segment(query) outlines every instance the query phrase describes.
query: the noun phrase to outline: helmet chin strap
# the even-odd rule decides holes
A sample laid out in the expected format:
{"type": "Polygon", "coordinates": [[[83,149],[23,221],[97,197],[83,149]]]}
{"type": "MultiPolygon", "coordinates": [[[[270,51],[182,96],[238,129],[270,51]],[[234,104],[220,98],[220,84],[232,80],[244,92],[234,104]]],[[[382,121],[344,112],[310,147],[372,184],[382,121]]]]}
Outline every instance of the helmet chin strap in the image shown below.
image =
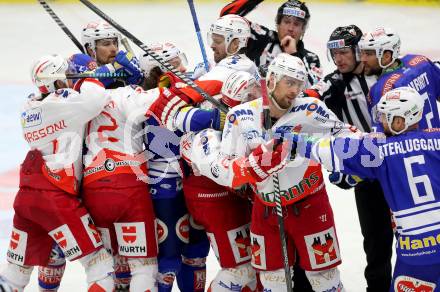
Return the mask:
{"type": "Polygon", "coordinates": [[[272,93],[271,91],[269,94],[270,100],[271,100],[273,105],[279,110],[281,111],[285,111],[289,109],[289,107],[285,108],[283,108],[279,105],[275,99],[275,98],[272,93]]]}

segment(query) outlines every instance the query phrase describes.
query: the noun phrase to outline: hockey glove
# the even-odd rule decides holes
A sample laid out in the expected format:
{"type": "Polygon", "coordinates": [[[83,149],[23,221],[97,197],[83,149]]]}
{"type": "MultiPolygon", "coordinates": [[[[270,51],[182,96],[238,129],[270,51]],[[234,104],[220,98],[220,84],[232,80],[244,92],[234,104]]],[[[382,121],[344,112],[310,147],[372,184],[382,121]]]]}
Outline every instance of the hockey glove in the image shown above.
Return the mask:
{"type": "Polygon", "coordinates": [[[160,91],[159,97],[157,99],[150,107],[150,111],[156,118],[159,121],[168,129],[173,131],[175,130],[174,123],[174,118],[179,110],[184,107],[189,105],[190,99],[185,95],[181,93],[175,88],[169,88],[164,87],[159,89],[160,91]]]}
{"type": "Polygon", "coordinates": [[[357,176],[352,175],[348,175],[338,172],[331,172],[329,176],[329,181],[340,188],[346,190],[351,189],[351,188],[356,186],[358,183],[362,181],[362,179],[357,176]]]}
{"type": "Polygon", "coordinates": [[[240,158],[233,161],[233,173],[234,171],[233,187],[237,187],[246,183],[254,183],[263,181],[273,174],[278,172],[284,168],[288,161],[289,152],[288,150],[288,142],[282,142],[276,143],[276,140],[272,139],[264,144],[259,145],[256,149],[254,149],[248,157],[240,158]]]}
{"type": "Polygon", "coordinates": [[[142,71],[140,68],[138,59],[129,52],[119,51],[114,60],[113,65],[117,73],[122,69],[130,76],[126,79],[129,84],[139,84],[142,79],[143,75],[142,71]]]}

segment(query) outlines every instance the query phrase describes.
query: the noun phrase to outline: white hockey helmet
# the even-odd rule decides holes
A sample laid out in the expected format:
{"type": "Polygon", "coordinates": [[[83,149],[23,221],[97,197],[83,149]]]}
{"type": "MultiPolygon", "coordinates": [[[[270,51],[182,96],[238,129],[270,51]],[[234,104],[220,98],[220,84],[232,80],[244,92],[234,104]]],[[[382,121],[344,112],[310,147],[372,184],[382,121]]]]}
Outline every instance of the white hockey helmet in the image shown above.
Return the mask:
{"type": "MultiPolygon", "coordinates": [[[[179,69],[179,66],[183,66],[186,70],[187,63],[187,59],[185,53],[181,52],[174,44],[168,42],[163,44],[158,43],[147,46],[158,55],[165,61],[169,63],[178,69],[179,69]]],[[[163,72],[169,71],[165,68],[149,55],[145,53],[139,56],[140,67],[143,71],[146,77],[154,67],[159,67],[163,72]]]]}
{"type": "Polygon", "coordinates": [[[68,73],[69,68],[69,64],[66,59],[58,55],[46,55],[37,60],[31,67],[31,77],[34,85],[38,87],[39,91],[43,94],[47,94],[56,91],[55,81],[60,80],[66,83],[66,79],[55,75],[68,73]]]}
{"type": "Polygon", "coordinates": [[[241,103],[248,101],[250,95],[256,95],[258,91],[258,85],[257,81],[254,76],[247,72],[243,71],[236,71],[229,75],[225,82],[224,82],[221,90],[222,96],[221,101],[229,107],[233,107],[241,103]]]}
{"type": "Polygon", "coordinates": [[[247,20],[242,17],[237,15],[230,14],[221,17],[216,20],[216,22],[211,25],[210,30],[208,34],[208,42],[212,42],[212,34],[216,34],[224,36],[225,40],[226,52],[230,55],[235,54],[242,48],[246,47],[248,40],[251,35],[250,26],[247,20]],[[237,52],[228,52],[229,44],[235,39],[239,39],[239,44],[237,52]]]}
{"type": "Polygon", "coordinates": [[[401,43],[399,35],[391,29],[387,28],[380,27],[371,32],[364,33],[358,44],[360,50],[374,50],[376,54],[376,58],[378,59],[381,68],[386,68],[392,64],[399,57],[400,51],[400,47],[401,43]],[[392,60],[386,67],[382,64],[381,60],[385,51],[392,51],[392,60]]]}
{"type": "Polygon", "coordinates": [[[307,71],[305,66],[302,60],[295,56],[290,55],[286,53],[280,53],[271,62],[268,67],[267,78],[268,76],[267,82],[269,82],[269,77],[273,74],[275,78],[275,84],[273,88],[269,88],[269,90],[274,90],[276,82],[280,81],[283,76],[287,76],[293,78],[302,82],[305,84],[307,81],[307,71]]]}
{"type": "Polygon", "coordinates": [[[98,22],[91,22],[86,25],[83,29],[81,33],[81,38],[82,44],[87,51],[88,46],[92,51],[96,52],[96,41],[103,39],[116,38],[119,44],[121,40],[121,35],[118,31],[105,21],[100,21],[98,22]]]}
{"type": "Polygon", "coordinates": [[[406,131],[411,126],[419,122],[422,118],[425,100],[417,91],[410,87],[401,87],[392,90],[383,95],[376,106],[377,115],[376,116],[376,122],[381,122],[381,116],[385,116],[387,125],[392,133],[396,135],[406,131]],[[405,121],[405,128],[398,132],[394,131],[391,126],[395,117],[402,117],[405,121]]]}

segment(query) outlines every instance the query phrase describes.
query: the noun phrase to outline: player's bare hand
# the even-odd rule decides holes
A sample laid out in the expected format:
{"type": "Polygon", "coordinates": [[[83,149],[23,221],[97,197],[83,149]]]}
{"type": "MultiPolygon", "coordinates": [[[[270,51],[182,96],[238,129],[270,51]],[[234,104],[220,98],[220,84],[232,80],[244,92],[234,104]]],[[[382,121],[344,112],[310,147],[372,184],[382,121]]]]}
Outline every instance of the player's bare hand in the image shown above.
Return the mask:
{"type": "Polygon", "coordinates": [[[288,35],[281,40],[280,44],[283,49],[284,52],[288,54],[292,54],[297,52],[297,43],[296,39],[288,35]]]}

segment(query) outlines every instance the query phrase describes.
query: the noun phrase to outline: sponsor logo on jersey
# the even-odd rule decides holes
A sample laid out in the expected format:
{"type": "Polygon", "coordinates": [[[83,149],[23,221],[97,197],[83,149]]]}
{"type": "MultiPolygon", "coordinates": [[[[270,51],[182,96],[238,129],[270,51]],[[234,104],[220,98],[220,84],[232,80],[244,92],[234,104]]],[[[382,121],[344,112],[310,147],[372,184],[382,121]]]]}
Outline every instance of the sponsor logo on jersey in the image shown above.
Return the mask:
{"type": "Polygon", "coordinates": [[[402,275],[397,277],[396,278],[394,282],[394,291],[399,292],[433,292],[436,287],[436,284],[418,279],[411,277],[402,275]]]}
{"type": "Polygon", "coordinates": [[[22,113],[21,118],[21,123],[23,128],[25,128],[37,126],[41,124],[42,122],[42,109],[40,108],[34,108],[36,109],[31,109],[26,111],[22,113]]]}
{"type": "Polygon", "coordinates": [[[235,261],[237,264],[251,259],[251,244],[249,230],[249,223],[239,227],[228,231],[227,233],[228,235],[229,243],[232,249],[235,261]]]}
{"type": "Polygon", "coordinates": [[[68,127],[66,125],[64,120],[62,120],[50,125],[49,125],[44,128],[30,132],[25,132],[24,135],[25,140],[29,143],[32,142],[42,139],[46,137],[64,129],[68,127]]]}
{"type": "Polygon", "coordinates": [[[317,100],[312,101],[314,102],[299,105],[292,108],[291,112],[294,112],[305,111],[306,116],[310,116],[311,114],[316,112],[319,115],[328,119],[329,117],[329,115],[323,107],[319,105],[317,100]]]}
{"type": "Polygon", "coordinates": [[[206,269],[202,268],[204,269],[196,270],[194,273],[194,291],[204,291],[206,282],[206,269]]]}
{"type": "Polygon", "coordinates": [[[311,265],[312,269],[327,267],[336,263],[340,260],[339,248],[337,242],[334,227],[330,227],[329,229],[310,235],[304,236],[311,265]]]}
{"type": "Polygon", "coordinates": [[[94,247],[98,247],[102,245],[102,241],[101,238],[100,233],[94,224],[94,223],[90,215],[91,214],[87,214],[85,215],[84,215],[80,218],[87,233],[94,246],[94,247]]]}
{"type": "MultiPolygon", "coordinates": [[[[299,183],[293,186],[286,190],[281,190],[280,193],[283,204],[287,204],[291,202],[297,201],[301,197],[310,194],[310,191],[321,181],[320,176],[318,171],[316,171],[311,173],[308,177],[304,177],[299,183]]],[[[257,193],[263,201],[269,204],[275,204],[275,191],[265,193],[261,192],[257,193]]]]}
{"type": "Polygon", "coordinates": [[[398,240],[398,247],[403,251],[418,251],[418,250],[432,247],[436,246],[440,244],[440,233],[436,234],[438,235],[432,235],[424,237],[418,238],[411,238],[411,236],[407,236],[401,235],[398,240]]]}
{"type": "Polygon", "coordinates": [[[240,109],[235,111],[228,117],[229,124],[230,123],[236,125],[237,123],[237,118],[241,116],[240,120],[249,120],[253,121],[253,114],[252,110],[248,109],[240,109]]]}
{"type": "Polygon", "coordinates": [[[114,223],[118,244],[119,245],[118,250],[120,255],[125,256],[147,256],[147,244],[146,239],[145,224],[142,222],[132,222],[130,223],[114,223]]]}
{"type": "Polygon", "coordinates": [[[388,78],[383,86],[382,92],[382,96],[393,88],[394,85],[400,78],[403,74],[399,73],[394,73],[388,78]]]}
{"type": "Polygon", "coordinates": [[[70,229],[67,224],[65,224],[49,232],[49,234],[55,241],[62,250],[64,254],[67,259],[73,259],[79,257],[82,253],[80,248],[70,229]]]}
{"type": "Polygon", "coordinates": [[[265,240],[264,236],[259,235],[251,233],[251,250],[252,254],[251,257],[251,261],[252,265],[260,269],[266,269],[266,263],[265,244],[265,240]]]}
{"type": "Polygon", "coordinates": [[[165,241],[168,236],[168,228],[165,223],[161,220],[157,218],[156,217],[157,227],[156,225],[157,239],[159,244],[160,244],[165,241]]]}
{"type": "Polygon", "coordinates": [[[21,265],[25,264],[24,263],[26,250],[27,240],[27,233],[23,231],[21,231],[15,228],[12,229],[12,230],[10,242],[7,254],[8,261],[21,265]]]}
{"type": "Polygon", "coordinates": [[[413,67],[418,65],[419,64],[423,62],[428,62],[429,60],[425,56],[421,56],[420,55],[416,56],[410,60],[409,59],[408,65],[413,66],[413,67]]]}
{"type": "Polygon", "coordinates": [[[181,241],[185,243],[189,243],[189,214],[186,214],[180,218],[179,219],[176,224],[176,233],[178,237],[181,241]]]}

